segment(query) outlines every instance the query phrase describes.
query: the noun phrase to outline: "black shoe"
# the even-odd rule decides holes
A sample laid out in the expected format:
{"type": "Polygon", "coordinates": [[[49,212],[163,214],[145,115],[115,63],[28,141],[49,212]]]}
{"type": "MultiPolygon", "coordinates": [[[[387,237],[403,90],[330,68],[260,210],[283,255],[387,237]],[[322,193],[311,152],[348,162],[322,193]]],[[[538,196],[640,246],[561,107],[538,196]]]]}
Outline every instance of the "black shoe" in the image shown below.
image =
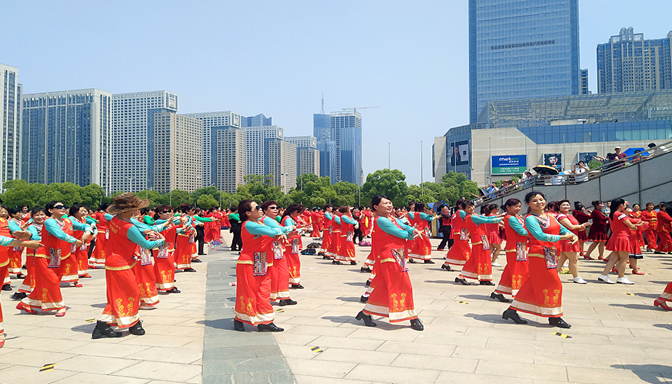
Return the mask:
{"type": "Polygon", "coordinates": [[[449,266],[451,265],[443,264],[442,264],[441,268],[446,270],[447,271],[453,271],[453,269],[449,266]]]}
{"type": "Polygon", "coordinates": [[[357,265],[357,262],[355,261],[351,261],[350,264],[353,265],[357,265]]]}
{"type": "Polygon", "coordinates": [[[360,302],[363,303],[367,303],[369,298],[370,297],[362,296],[360,298],[360,302]]]}
{"type": "Polygon", "coordinates": [[[339,265],[341,265],[341,262],[336,260],[332,260],[332,264],[339,265]]]}
{"type": "Polygon", "coordinates": [[[560,328],[564,328],[568,329],[571,328],[571,325],[570,325],[564,321],[561,317],[556,317],[558,318],[549,318],[549,324],[560,328]]]}
{"type": "Polygon", "coordinates": [[[417,331],[422,331],[424,330],[424,326],[421,320],[419,318],[417,319],[410,320],[411,326],[411,328],[417,331]]]}
{"type": "Polygon", "coordinates": [[[181,293],[181,292],[177,287],[173,287],[173,288],[164,292],[168,293],[181,293]]]}
{"type": "Polygon", "coordinates": [[[411,258],[409,258],[408,261],[408,263],[415,263],[415,260],[411,258]]]}
{"type": "Polygon", "coordinates": [[[370,273],[371,271],[372,270],[368,267],[361,267],[360,270],[361,272],[370,273]]]}
{"type": "Polygon", "coordinates": [[[492,292],[490,296],[490,298],[495,299],[501,302],[508,303],[512,302],[511,301],[511,300],[506,299],[503,295],[504,294],[498,294],[494,292],[492,292]]]}
{"type": "Polygon", "coordinates": [[[23,292],[16,292],[10,297],[11,299],[16,301],[20,301],[28,296],[27,295],[27,294],[23,292]]]}
{"type": "Polygon", "coordinates": [[[192,268],[188,268],[183,270],[185,272],[198,272],[194,269],[192,268]]]}
{"type": "Polygon", "coordinates": [[[11,285],[10,284],[6,284],[2,286],[2,291],[12,291],[11,285]]]}
{"type": "Polygon", "coordinates": [[[366,326],[373,327],[377,326],[375,325],[377,324],[373,322],[372,319],[371,315],[364,314],[363,311],[361,311],[356,315],[356,319],[359,320],[363,320],[366,326]]]}
{"type": "Polygon", "coordinates": [[[368,279],[365,284],[368,288],[369,287],[371,283],[370,279],[369,281],[368,279]]]}
{"type": "Polygon", "coordinates": [[[318,252],[317,255],[320,256],[326,256],[324,252],[318,252]]]}
{"type": "Polygon", "coordinates": [[[464,285],[470,285],[470,283],[465,280],[467,279],[463,278],[456,277],[454,281],[457,283],[464,285]]]}
{"type": "Polygon", "coordinates": [[[322,256],[324,258],[322,259],[331,260],[331,257],[328,256],[323,254],[322,256]]]}
{"type": "Polygon", "coordinates": [[[202,260],[201,260],[197,258],[196,259],[192,259],[191,262],[192,263],[202,263],[202,260]]]}
{"type": "Polygon", "coordinates": [[[99,339],[103,337],[110,337],[108,338],[117,337],[121,337],[121,332],[116,332],[106,323],[98,320],[96,326],[92,334],[92,339],[99,339]]]}
{"type": "Polygon", "coordinates": [[[134,335],[139,335],[137,336],[145,335],[145,331],[143,328],[140,320],[138,320],[135,325],[134,325],[129,328],[129,332],[134,335]]]}
{"type": "Polygon", "coordinates": [[[305,289],[303,288],[305,287],[300,284],[294,284],[290,285],[290,288],[293,289],[305,289]]]}
{"type": "Polygon", "coordinates": [[[234,330],[239,331],[245,331],[244,323],[239,320],[235,319],[234,320],[234,330]]]}
{"type": "Polygon", "coordinates": [[[492,286],[496,285],[495,284],[491,282],[493,281],[480,281],[479,284],[481,285],[492,286]]]}
{"type": "Polygon", "coordinates": [[[435,264],[435,263],[434,261],[430,259],[431,260],[424,260],[424,263],[427,264],[435,264]]]}
{"type": "Polygon", "coordinates": [[[503,312],[502,318],[505,320],[512,319],[515,323],[520,324],[525,324],[529,323],[525,320],[521,319],[517,312],[517,311],[514,310],[510,308],[503,312]]]}
{"type": "Polygon", "coordinates": [[[16,275],[17,279],[25,279],[26,275],[25,275],[22,273],[16,275]]]}
{"type": "Polygon", "coordinates": [[[277,326],[273,323],[268,323],[270,324],[259,324],[258,327],[258,331],[261,332],[280,332],[284,331],[284,329],[277,326]]]}
{"type": "Polygon", "coordinates": [[[654,251],[654,254],[664,254],[664,252],[654,251]]]}
{"type": "Polygon", "coordinates": [[[280,300],[279,303],[280,306],[291,305],[296,305],[297,303],[297,301],[294,301],[290,299],[282,299],[284,300],[280,300]]]}

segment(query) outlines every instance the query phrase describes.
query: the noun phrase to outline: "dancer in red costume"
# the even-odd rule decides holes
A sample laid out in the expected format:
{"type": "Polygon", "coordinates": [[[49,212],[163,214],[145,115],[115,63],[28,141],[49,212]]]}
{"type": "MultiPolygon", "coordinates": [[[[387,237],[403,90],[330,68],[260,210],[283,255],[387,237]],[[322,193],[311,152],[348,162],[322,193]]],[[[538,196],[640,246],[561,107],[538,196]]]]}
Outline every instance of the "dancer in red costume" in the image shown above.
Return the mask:
{"type": "MultiPolygon", "coordinates": [[[[21,300],[27,297],[36,287],[34,266],[35,250],[27,250],[26,255],[26,264],[27,274],[17,292],[11,298],[14,300],[21,300]]],[[[31,211],[29,216],[33,219],[29,223],[26,229],[31,235],[30,239],[39,241],[42,237],[43,224],[47,217],[43,207],[34,207],[31,211]]]]}
{"type": "Polygon", "coordinates": [[[159,292],[168,293],[182,293],[175,285],[175,267],[174,260],[175,244],[177,233],[177,227],[180,223],[179,219],[175,220],[173,209],[170,205],[162,205],[155,208],[155,212],[156,224],[161,224],[167,221],[173,221],[173,225],[170,225],[162,234],[165,239],[164,243],[158,250],[153,250],[154,256],[154,272],[156,280],[156,287],[159,292]]]}
{"type": "MultiPolygon", "coordinates": [[[[304,287],[300,284],[301,278],[301,264],[300,260],[301,240],[301,233],[298,231],[292,233],[285,245],[285,250],[284,255],[287,260],[287,265],[289,272],[289,278],[290,288],[295,289],[303,289],[304,287]]],[[[283,227],[299,228],[298,222],[300,214],[305,210],[302,204],[290,204],[285,211],[282,218],[281,223],[283,227]]]]}
{"type": "Polygon", "coordinates": [[[546,204],[544,195],[539,192],[531,192],[526,195],[525,200],[529,208],[529,212],[525,219],[525,226],[529,234],[529,249],[528,253],[529,277],[514,299],[512,304],[502,315],[504,320],[510,319],[519,324],[527,324],[526,320],[521,319],[516,311],[520,311],[548,318],[550,325],[562,328],[571,328],[562,318],[562,285],[557,272],[557,243],[562,240],[570,240],[574,243],[578,241],[578,237],[564,227],[552,216],[544,212],[546,204]]]}
{"type": "Polygon", "coordinates": [[[357,221],[353,218],[349,206],[339,207],[341,226],[340,246],[336,258],[336,260],[342,263],[349,263],[352,265],[356,265],[355,249],[354,242],[354,232],[358,225],[357,221]]]}
{"type": "Polygon", "coordinates": [[[592,242],[586,253],[587,258],[589,258],[593,250],[597,247],[599,253],[598,260],[604,260],[604,251],[607,238],[607,228],[608,218],[602,211],[604,208],[604,202],[600,201],[592,201],[594,208],[591,214],[591,218],[593,222],[588,235],[588,240],[592,242]]]}
{"type": "Polygon", "coordinates": [[[324,207],[324,217],[323,238],[320,251],[322,254],[324,259],[331,259],[334,257],[330,254],[329,250],[333,241],[332,230],[333,219],[332,215],[333,207],[331,204],[326,204],[324,207]]]}
{"type": "Polygon", "coordinates": [[[91,268],[97,269],[104,268],[106,256],[106,252],[108,237],[109,239],[108,222],[106,218],[105,219],[106,209],[111,205],[108,203],[104,203],[99,206],[98,210],[94,218],[95,219],[99,235],[96,238],[96,243],[89,262],[91,268]]]}
{"type": "Polygon", "coordinates": [[[363,320],[366,326],[377,326],[372,320],[371,315],[388,317],[391,323],[410,320],[412,329],[422,331],[424,327],[415,310],[413,300],[413,290],[406,266],[406,253],[405,241],[421,234],[418,230],[403,224],[392,216],[393,208],[392,202],[385,196],[377,195],[372,200],[371,204],[377,215],[374,221],[372,244],[375,249],[377,274],[371,286],[375,287],[363,310],[357,314],[356,319],[363,320]]]}
{"type": "Polygon", "coordinates": [[[658,218],[656,230],[658,236],[660,241],[655,251],[656,254],[661,254],[666,252],[672,254],[672,239],[669,232],[672,232],[672,204],[667,204],[659,210],[657,217],[658,218]]]}
{"type": "MultiPolygon", "coordinates": [[[[581,202],[577,201],[573,203],[575,208],[572,214],[577,220],[578,224],[586,224],[586,228],[592,225],[592,223],[590,223],[591,217],[590,213],[585,211],[585,206],[581,202]]],[[[594,260],[593,258],[585,254],[584,249],[585,242],[588,241],[587,230],[578,230],[579,244],[580,251],[579,255],[588,260],[594,260]]]]}
{"type": "MultiPolygon", "coordinates": [[[[288,264],[288,260],[285,254],[284,238],[278,237],[272,239],[272,253],[274,259],[272,265],[268,265],[268,272],[270,275],[271,282],[270,301],[278,301],[280,306],[291,305],[295,305],[298,303],[290,298],[289,281],[290,278],[288,264]]],[[[281,229],[282,227],[276,220],[279,207],[276,201],[266,201],[260,205],[265,216],[260,221],[265,225],[271,228],[276,228],[281,229]]]]}
{"type": "Polygon", "coordinates": [[[453,239],[454,241],[453,245],[447,253],[445,262],[442,266],[442,268],[448,271],[452,271],[451,265],[463,266],[470,258],[472,251],[469,238],[469,229],[466,224],[461,213],[467,206],[467,202],[464,198],[455,203],[459,210],[454,213],[451,217],[453,239]]]}
{"type": "Polygon", "coordinates": [[[656,230],[657,226],[657,213],[654,209],[655,207],[653,203],[649,202],[645,204],[646,210],[642,212],[641,216],[642,220],[648,223],[648,225],[644,231],[644,236],[646,241],[647,251],[654,251],[657,247],[657,234],[656,230]]]}
{"type": "Polygon", "coordinates": [[[465,227],[470,231],[472,242],[472,254],[465,264],[459,276],[455,278],[455,282],[464,285],[469,285],[465,278],[479,280],[479,285],[486,285],[495,286],[492,282],[492,271],[490,249],[485,224],[490,223],[498,223],[503,219],[499,216],[489,217],[478,215],[474,213],[475,207],[473,202],[466,202],[465,209],[459,212],[460,217],[465,221],[465,227]]]}
{"type": "Polygon", "coordinates": [[[611,201],[611,212],[609,218],[612,234],[605,248],[612,252],[608,262],[597,280],[610,284],[615,283],[607,276],[614,266],[616,266],[618,273],[617,283],[628,284],[635,284],[624,276],[632,246],[630,239],[630,230],[634,230],[643,223],[632,224],[625,210],[626,206],[625,201],[619,198],[611,201]]]}
{"type": "Polygon", "coordinates": [[[241,223],[241,234],[243,245],[236,267],[236,300],[234,312],[234,329],[238,331],[245,331],[244,323],[257,326],[259,331],[280,332],[284,330],[273,323],[275,315],[273,308],[270,303],[270,276],[267,272],[268,266],[273,263],[273,251],[272,246],[273,238],[293,232],[295,228],[291,226],[279,228],[271,228],[258,221],[264,216],[261,207],[251,200],[242,200],[238,207],[241,223]]]}
{"type": "MultiPolygon", "coordinates": [[[[558,245],[559,256],[558,267],[558,272],[561,272],[565,261],[569,261],[569,270],[573,277],[573,283],[586,284],[586,281],[578,275],[578,256],[581,249],[579,242],[572,243],[568,240],[561,240],[558,245]]],[[[564,200],[558,201],[559,205],[559,212],[556,217],[559,223],[576,235],[578,237],[580,232],[585,231],[586,225],[585,224],[579,224],[578,220],[569,212],[571,207],[569,200],[564,200]]]]}
{"type": "Polygon", "coordinates": [[[409,254],[409,262],[414,263],[414,260],[422,260],[426,264],[435,264],[431,259],[432,246],[430,240],[431,231],[430,230],[431,222],[437,218],[431,214],[431,211],[426,208],[424,203],[419,202],[414,205],[415,211],[408,214],[412,226],[419,230],[424,235],[415,239],[409,254]]]}
{"type": "MultiPolygon", "coordinates": [[[[504,224],[498,223],[486,223],[485,226],[487,233],[488,239],[490,246],[491,258],[491,262],[493,267],[502,267],[496,261],[502,248],[502,239],[500,235],[500,227],[504,224]]],[[[487,216],[497,216],[498,214],[499,208],[497,204],[488,204],[484,213],[486,217],[487,216]]]]}
{"type": "Polygon", "coordinates": [[[505,250],[507,263],[495,291],[491,294],[491,298],[504,302],[511,302],[503,296],[510,295],[515,297],[522,286],[528,278],[527,244],[528,238],[528,233],[524,226],[524,219],[519,214],[522,205],[519,199],[511,198],[505,203],[503,208],[506,212],[504,219],[504,223],[506,234],[506,246],[505,250]]]}

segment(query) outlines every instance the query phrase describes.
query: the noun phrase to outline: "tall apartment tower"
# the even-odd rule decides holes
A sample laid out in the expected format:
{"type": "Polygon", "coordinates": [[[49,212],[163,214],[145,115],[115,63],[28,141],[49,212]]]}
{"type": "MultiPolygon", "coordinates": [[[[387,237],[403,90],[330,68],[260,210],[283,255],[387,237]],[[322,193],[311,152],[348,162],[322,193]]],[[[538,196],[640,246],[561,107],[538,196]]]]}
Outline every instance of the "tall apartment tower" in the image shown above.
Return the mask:
{"type": "Polygon", "coordinates": [[[333,112],[331,115],[331,123],[332,139],[335,143],[336,149],[336,157],[335,161],[336,167],[336,182],[343,181],[361,185],[362,167],[362,121],[361,116],[357,111],[351,112],[333,112]]]}
{"type": "Polygon", "coordinates": [[[470,122],[475,123],[480,112],[488,101],[529,98],[560,96],[579,94],[579,31],[578,0],[548,0],[540,1],[518,0],[469,0],[469,75],[470,97],[470,122]]]}
{"type": "Polygon", "coordinates": [[[290,189],[296,187],[297,167],[297,148],[295,144],[286,141],[282,139],[274,138],[268,138],[264,140],[264,156],[265,170],[264,174],[273,176],[274,185],[279,186],[284,193],[288,193],[290,189]]]}
{"type": "Polygon", "coordinates": [[[297,149],[297,176],[305,174],[314,174],[320,177],[320,153],[317,149],[317,139],[313,136],[297,136],[295,137],[286,137],[285,141],[296,145],[297,149]]]}
{"type": "Polygon", "coordinates": [[[2,143],[0,147],[0,192],[4,191],[3,185],[6,181],[21,178],[21,140],[22,92],[21,86],[18,82],[18,68],[0,64],[0,136],[2,139],[2,143]]]}
{"type": "Polygon", "coordinates": [[[217,127],[232,127],[241,128],[241,115],[237,113],[228,111],[224,112],[213,112],[184,114],[187,116],[195,118],[203,122],[203,138],[202,142],[203,154],[203,187],[215,184],[212,168],[213,145],[211,145],[212,136],[212,128],[217,127]]]}
{"type": "Polygon", "coordinates": [[[259,115],[248,117],[242,117],[241,122],[241,127],[251,127],[268,126],[272,126],[272,117],[267,118],[264,114],[257,114],[259,115]]]}
{"type": "Polygon", "coordinates": [[[22,140],[22,179],[32,183],[70,182],[82,186],[93,184],[100,185],[109,195],[111,172],[111,116],[112,94],[98,89],[77,90],[29,94],[23,95],[22,140]]]}
{"type": "Polygon", "coordinates": [[[598,93],[633,92],[664,89],[672,89],[672,30],[668,33],[666,38],[650,40],[645,40],[642,33],[634,33],[632,28],[622,28],[617,36],[612,36],[607,44],[598,44],[597,49],[598,93]]]}
{"type": "Polygon", "coordinates": [[[201,145],[203,137],[203,123],[198,119],[178,114],[171,110],[162,108],[148,111],[148,146],[147,150],[148,164],[148,188],[161,193],[165,193],[177,189],[192,192],[202,187],[203,161],[203,153],[201,145]]]}
{"type": "Polygon", "coordinates": [[[222,126],[210,128],[211,137],[210,141],[211,145],[211,163],[209,168],[211,173],[210,185],[214,185],[220,190],[229,193],[235,192],[238,186],[244,183],[244,177],[247,173],[246,134],[244,130],[239,127],[233,126],[222,126]]]}
{"type": "Polygon", "coordinates": [[[136,192],[148,188],[148,159],[147,155],[148,141],[148,110],[160,108],[178,112],[178,95],[164,91],[147,91],[112,95],[112,163],[111,192],[124,191],[136,192]]]}
{"type": "Polygon", "coordinates": [[[254,126],[242,128],[244,129],[246,141],[246,160],[247,164],[246,174],[267,175],[268,169],[265,164],[266,160],[265,159],[266,139],[275,139],[284,140],[284,128],[277,126],[254,126]]]}
{"type": "Polygon", "coordinates": [[[581,72],[580,79],[580,93],[578,94],[590,94],[589,88],[588,69],[581,69],[580,74],[581,72]]]}
{"type": "Polygon", "coordinates": [[[314,128],[313,136],[317,139],[317,150],[319,151],[320,161],[319,177],[330,177],[331,182],[333,185],[336,181],[336,142],[331,138],[333,137],[331,125],[331,115],[325,114],[323,109],[321,114],[313,114],[314,128]]]}

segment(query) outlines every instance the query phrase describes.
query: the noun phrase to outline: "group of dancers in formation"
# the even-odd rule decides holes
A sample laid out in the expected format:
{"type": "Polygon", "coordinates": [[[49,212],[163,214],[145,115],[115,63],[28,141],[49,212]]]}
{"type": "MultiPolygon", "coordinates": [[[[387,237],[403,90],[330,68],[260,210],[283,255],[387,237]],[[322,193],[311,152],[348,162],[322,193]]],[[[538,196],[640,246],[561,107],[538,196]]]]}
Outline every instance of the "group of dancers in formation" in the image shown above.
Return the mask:
{"type": "MultiPolygon", "coordinates": [[[[96,212],[78,204],[67,207],[60,201],[51,201],[44,207],[35,207],[27,213],[27,209],[0,207],[0,276],[3,280],[3,290],[11,292],[10,273],[23,281],[12,299],[19,301],[16,308],[25,313],[34,314],[54,310],[56,318],[65,316],[66,308],[60,285],[83,287],[79,279],[90,278],[89,269],[105,269],[107,304],[92,334],[92,338],[117,337],[122,335],[111,327],[128,328],[132,335],[145,335],[138,313],[138,309],[155,309],[159,301],[159,293],[170,294],[180,293],[175,284],[175,271],[196,272],[191,264],[200,262],[198,256],[203,253],[202,245],[197,247],[197,238],[210,246],[221,244],[220,222],[224,216],[220,209],[202,211],[185,203],[176,210],[167,204],[149,210],[149,200],[143,200],[130,193],[124,193],[114,197],[114,204],[102,204],[96,212]],[[22,269],[22,255],[25,247],[25,264],[22,269]]],[[[0,306],[0,348],[5,344],[2,313],[0,306]]]]}
{"type": "MultiPolygon", "coordinates": [[[[431,264],[432,247],[429,239],[431,222],[438,219],[440,231],[445,234],[439,250],[450,244],[442,269],[450,271],[459,266],[461,270],[454,282],[468,286],[470,279],[495,288],[490,298],[511,304],[501,317],[522,324],[528,323],[518,315],[522,312],[547,318],[551,325],[567,329],[571,326],[562,317],[562,284],[559,276],[566,262],[576,284],[588,283],[578,275],[578,256],[592,260],[591,252],[598,248],[599,258],[607,263],[597,281],[614,284],[608,275],[613,272],[618,275],[616,283],[635,284],[623,275],[629,265],[634,275],[643,274],[638,263],[642,258],[642,248],[658,253],[672,253],[672,204],[661,204],[657,210],[650,202],[642,212],[637,203],[632,206],[622,199],[615,199],[605,204],[599,201],[592,202],[594,209],[589,211],[577,201],[572,212],[569,200],[548,203],[541,192],[530,192],[525,196],[526,214],[520,215],[524,203],[515,198],[506,201],[500,214],[498,205],[491,204],[483,207],[482,214],[475,214],[475,203],[462,199],[458,201],[454,210],[444,205],[438,207],[436,215],[422,203],[415,203],[409,210],[394,208],[391,200],[381,194],[372,199],[370,227],[371,250],[362,270],[370,273],[366,291],[359,300],[366,305],[355,317],[369,326],[375,326],[372,315],[387,317],[391,323],[410,321],[412,330],[425,329],[414,308],[412,287],[408,272],[408,264],[420,261],[431,264]],[[497,286],[492,281],[492,268],[503,243],[507,262],[497,286]],[[583,252],[586,241],[593,241],[588,250],[583,252]],[[611,253],[604,258],[604,248],[611,253]]],[[[243,247],[237,266],[237,287],[234,328],[241,331],[246,330],[244,324],[257,325],[260,331],[283,331],[273,323],[274,313],[271,302],[278,300],[289,300],[279,305],[297,304],[289,298],[288,280],[283,271],[287,264],[300,267],[301,234],[309,229],[299,220],[284,221],[278,226],[275,214],[270,208],[277,208],[275,201],[260,204],[246,199],[238,207],[242,224],[243,247]]],[[[348,206],[336,208],[326,205],[322,221],[322,243],[319,255],[335,264],[355,264],[353,234],[359,224],[351,219],[352,209],[348,206]]],[[[667,310],[672,310],[666,303],[672,300],[672,282],[653,304],[667,310]]]]}

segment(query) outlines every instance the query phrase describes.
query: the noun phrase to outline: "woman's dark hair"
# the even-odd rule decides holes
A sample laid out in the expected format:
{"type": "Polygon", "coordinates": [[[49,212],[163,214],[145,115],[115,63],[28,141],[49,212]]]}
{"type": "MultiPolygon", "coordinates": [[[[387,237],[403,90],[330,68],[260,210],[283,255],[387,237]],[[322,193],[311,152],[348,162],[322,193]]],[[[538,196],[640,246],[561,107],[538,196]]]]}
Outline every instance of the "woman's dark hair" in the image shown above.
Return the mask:
{"type": "Polygon", "coordinates": [[[156,220],[160,218],[159,213],[159,212],[172,211],[173,209],[173,207],[169,205],[160,205],[156,207],[154,211],[155,213],[153,217],[156,220]]]}
{"type": "Polygon", "coordinates": [[[148,207],[147,207],[140,209],[140,213],[143,215],[147,215],[152,209],[148,207]]]}
{"type": "Polygon", "coordinates": [[[414,211],[417,212],[424,212],[425,204],[421,202],[416,202],[414,206],[414,211]]]}
{"type": "Polygon", "coordinates": [[[300,215],[301,214],[305,208],[302,204],[290,204],[286,209],[283,214],[282,217],[288,216],[293,213],[297,211],[300,215]]]}
{"type": "Polygon", "coordinates": [[[410,201],[408,204],[408,211],[411,211],[411,206],[412,204],[415,208],[416,202],[414,201],[410,201]]]}
{"type": "Polygon", "coordinates": [[[450,207],[444,204],[442,204],[438,206],[436,212],[439,213],[441,212],[444,207],[448,207],[450,211],[450,207]]]}
{"type": "Polygon", "coordinates": [[[17,207],[12,208],[8,209],[8,214],[9,212],[10,216],[17,215],[15,214],[21,213],[22,209],[23,208],[17,207]]]}
{"type": "Polygon", "coordinates": [[[233,213],[238,212],[238,206],[232,206],[234,207],[230,207],[230,213],[233,213]]]}
{"type": "Polygon", "coordinates": [[[240,222],[241,224],[247,220],[248,219],[248,215],[246,213],[251,211],[252,207],[251,206],[253,200],[249,199],[245,199],[240,201],[238,205],[237,210],[239,211],[240,217],[240,222]]]}
{"type": "Polygon", "coordinates": [[[480,208],[480,215],[487,215],[487,205],[481,205],[480,208]]]}
{"type": "Polygon", "coordinates": [[[262,211],[266,212],[265,211],[271,206],[274,205],[278,206],[277,202],[272,200],[268,201],[266,201],[261,204],[262,211]]]}
{"type": "Polygon", "coordinates": [[[596,201],[592,201],[591,204],[595,207],[601,203],[603,202],[599,200],[594,200],[596,201]]]}
{"type": "Polygon", "coordinates": [[[663,207],[668,215],[672,216],[672,202],[668,203],[663,207]]]}
{"type": "Polygon", "coordinates": [[[497,204],[488,204],[486,208],[486,215],[490,215],[493,212],[497,212],[499,207],[497,204]]]}
{"type": "MultiPolygon", "coordinates": [[[[461,199],[456,202],[456,204],[457,208],[461,209],[465,209],[467,205],[469,205],[470,202],[465,199],[461,199]]],[[[471,205],[474,205],[472,202],[471,205]]]]}
{"type": "Polygon", "coordinates": [[[612,200],[611,201],[611,208],[609,216],[610,220],[613,220],[614,213],[616,212],[618,208],[621,204],[625,204],[625,200],[621,198],[617,198],[612,200]]]}
{"type": "Polygon", "coordinates": [[[575,201],[574,204],[575,211],[576,210],[581,210],[586,207],[579,201],[575,201]]]}
{"type": "Polygon", "coordinates": [[[193,207],[193,206],[185,203],[185,204],[180,205],[179,209],[182,213],[186,213],[194,208],[193,207]]]}
{"type": "Polygon", "coordinates": [[[525,199],[526,204],[530,204],[528,203],[532,200],[531,199],[538,195],[543,196],[541,197],[545,199],[545,195],[542,193],[537,191],[533,191],[526,194],[525,199]]]}
{"type": "Polygon", "coordinates": [[[45,214],[49,217],[51,217],[50,209],[54,209],[54,206],[59,202],[57,201],[49,201],[45,206],[45,214]]]}
{"type": "Polygon", "coordinates": [[[349,207],[347,206],[342,206],[338,208],[338,211],[341,213],[347,213],[349,211],[349,207]]]}
{"type": "Polygon", "coordinates": [[[332,207],[332,204],[328,203],[326,204],[325,204],[323,209],[326,211],[328,208],[332,207]]]}
{"type": "Polygon", "coordinates": [[[106,212],[107,208],[113,204],[108,203],[104,203],[100,205],[99,206],[97,210],[100,211],[106,212]]]}
{"type": "Polygon", "coordinates": [[[560,205],[561,205],[566,202],[567,203],[571,206],[571,202],[567,199],[564,199],[557,202],[557,207],[558,211],[560,209],[560,205]]]}
{"type": "Polygon", "coordinates": [[[509,206],[510,207],[520,204],[521,204],[521,201],[518,199],[514,198],[510,198],[504,203],[503,208],[505,210],[507,210],[509,206]]]}
{"type": "Polygon", "coordinates": [[[73,216],[77,213],[79,212],[82,207],[79,203],[74,203],[69,209],[69,216],[73,216]]]}
{"type": "Polygon", "coordinates": [[[45,212],[45,209],[43,207],[37,206],[36,205],[30,212],[31,217],[40,212],[45,212]]]}
{"type": "Polygon", "coordinates": [[[635,203],[631,206],[634,208],[636,206],[640,207],[641,210],[641,207],[639,203],[635,203]]]}
{"type": "Polygon", "coordinates": [[[372,198],[371,203],[371,209],[375,211],[375,206],[379,205],[383,199],[391,200],[386,196],[384,195],[376,195],[372,198]]]}

